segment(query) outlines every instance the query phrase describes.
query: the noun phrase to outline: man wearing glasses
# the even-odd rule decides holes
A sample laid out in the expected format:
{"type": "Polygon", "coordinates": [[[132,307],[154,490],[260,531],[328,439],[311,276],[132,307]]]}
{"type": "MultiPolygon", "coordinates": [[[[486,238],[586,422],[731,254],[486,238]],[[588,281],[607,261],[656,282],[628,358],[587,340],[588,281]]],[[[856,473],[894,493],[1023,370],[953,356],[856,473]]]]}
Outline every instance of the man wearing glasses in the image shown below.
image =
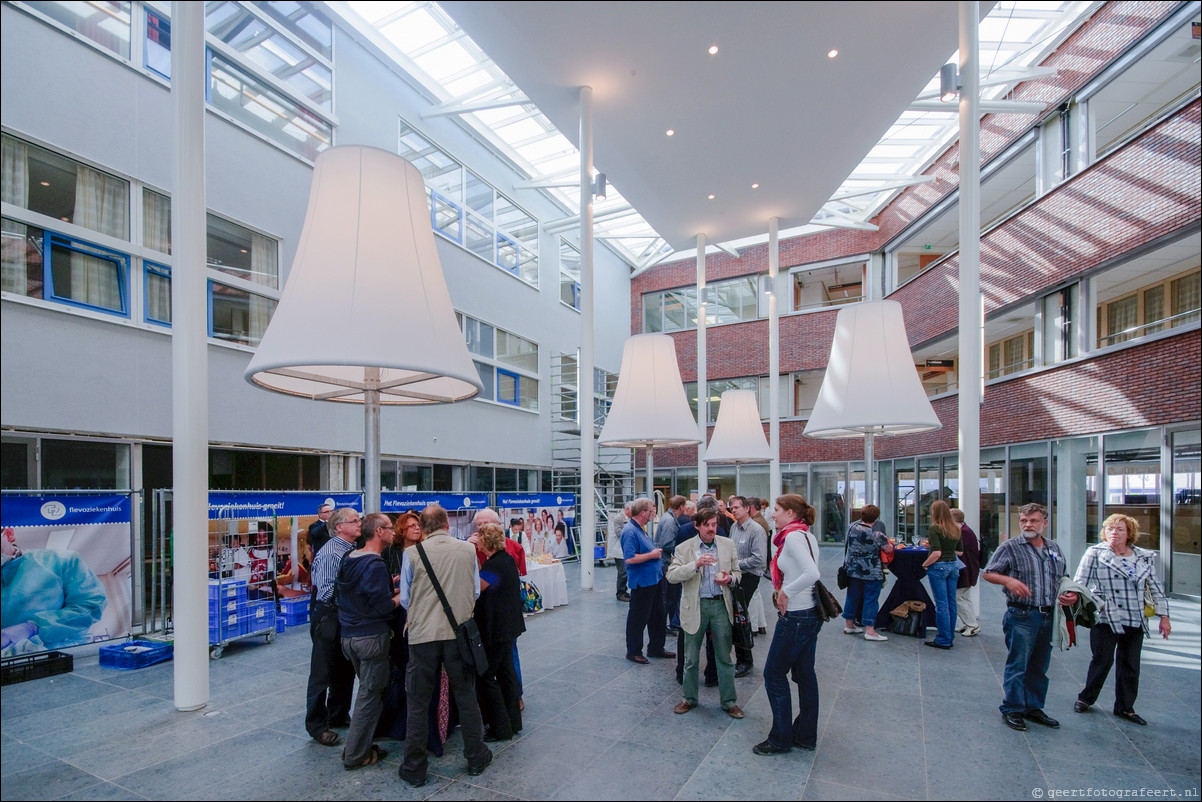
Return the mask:
{"type": "Polygon", "coordinates": [[[311,572],[313,587],[310,614],[312,649],[307,695],[306,730],[321,745],[335,746],[340,737],[329,728],[348,724],[354,680],[354,669],[341,650],[339,621],[334,599],[335,584],[343,557],[352,550],[361,530],[358,512],[351,507],[337,508],[330,517],[327,526],[335,534],[316,555],[311,572]]]}
{"type": "Polygon", "coordinates": [[[359,688],[343,754],[344,767],[349,770],[375,764],[386,754],[371,742],[383,707],[384,695],[390,681],[389,652],[393,614],[400,603],[400,592],[394,592],[392,578],[381,555],[384,549],[393,543],[394,532],[391,520],[384,513],[371,513],[364,518],[361,527],[364,544],[362,549],[351,552],[342,560],[337,580],[338,614],[341,631],[341,649],[350,661],[359,680],[359,688]]]}

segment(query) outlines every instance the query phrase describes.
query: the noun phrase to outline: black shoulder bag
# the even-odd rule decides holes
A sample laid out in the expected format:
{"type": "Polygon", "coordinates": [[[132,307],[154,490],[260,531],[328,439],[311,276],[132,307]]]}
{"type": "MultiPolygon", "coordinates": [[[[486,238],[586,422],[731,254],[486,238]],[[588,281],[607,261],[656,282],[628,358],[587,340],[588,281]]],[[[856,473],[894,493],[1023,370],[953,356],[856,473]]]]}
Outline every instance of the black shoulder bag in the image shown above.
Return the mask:
{"type": "MultiPolygon", "coordinates": [[[[816,607],[820,620],[826,622],[839,617],[843,611],[841,604],[819,579],[814,581],[813,590],[816,607]]],[[[819,565],[809,541],[809,535],[803,531],[802,534],[816,566],[819,565]]]]}
{"type": "Polygon", "coordinates": [[[456,639],[457,647],[464,662],[473,667],[477,675],[483,676],[487,672],[488,660],[475,618],[468,618],[462,625],[456,622],[450,606],[420,541],[416,548],[443,608],[456,639]]]}

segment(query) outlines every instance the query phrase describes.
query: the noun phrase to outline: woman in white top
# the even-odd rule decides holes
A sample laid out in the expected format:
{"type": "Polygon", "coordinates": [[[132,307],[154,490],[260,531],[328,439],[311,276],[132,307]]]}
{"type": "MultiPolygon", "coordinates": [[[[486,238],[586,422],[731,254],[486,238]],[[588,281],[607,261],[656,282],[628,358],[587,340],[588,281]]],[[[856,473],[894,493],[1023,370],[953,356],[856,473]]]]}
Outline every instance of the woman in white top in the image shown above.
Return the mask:
{"type": "Polygon", "coordinates": [[[814,666],[816,640],[822,623],[815,608],[813,586],[820,576],[816,558],[818,544],[808,530],[815,519],[814,509],[798,494],[785,494],[776,501],[773,514],[777,532],[773,539],[775,555],[770,565],[778,617],[768,656],[764,668],[765,688],[773,714],[773,725],[767,739],[753,748],[755,755],[771,755],[789,752],[794,746],[813,751],[816,747],[819,701],[817,680],[814,666]],[[799,712],[796,718],[792,718],[792,692],[789,686],[790,673],[798,685],[799,712]]]}

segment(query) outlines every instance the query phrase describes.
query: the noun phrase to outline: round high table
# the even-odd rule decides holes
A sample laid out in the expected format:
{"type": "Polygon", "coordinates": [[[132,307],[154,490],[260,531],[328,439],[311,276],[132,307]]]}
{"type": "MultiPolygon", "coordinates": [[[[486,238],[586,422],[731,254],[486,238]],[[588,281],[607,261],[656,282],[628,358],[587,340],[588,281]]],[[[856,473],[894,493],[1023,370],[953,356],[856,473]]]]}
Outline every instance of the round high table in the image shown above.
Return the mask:
{"type": "Polygon", "coordinates": [[[920,580],[927,574],[922,564],[930,554],[930,549],[921,547],[910,547],[905,549],[895,548],[894,558],[888,568],[897,578],[888,596],[880,605],[875,624],[878,630],[891,628],[893,621],[891,611],[902,603],[909,601],[921,601],[927,605],[923,615],[924,626],[936,627],[935,605],[920,580]]]}
{"type": "Polygon", "coordinates": [[[566,576],[563,564],[558,562],[546,565],[528,560],[526,579],[537,587],[542,597],[544,610],[568,604],[568,599],[566,585],[566,576]]]}

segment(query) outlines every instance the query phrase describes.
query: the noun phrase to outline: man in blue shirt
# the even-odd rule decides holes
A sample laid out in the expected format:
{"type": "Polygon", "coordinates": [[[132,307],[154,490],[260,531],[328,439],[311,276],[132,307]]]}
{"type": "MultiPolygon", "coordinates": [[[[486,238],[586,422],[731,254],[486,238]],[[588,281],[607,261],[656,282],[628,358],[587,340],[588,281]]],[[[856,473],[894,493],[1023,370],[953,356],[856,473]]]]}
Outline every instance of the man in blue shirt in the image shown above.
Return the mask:
{"type": "Polygon", "coordinates": [[[627,649],[626,659],[645,665],[650,661],[643,654],[643,631],[648,630],[648,653],[650,657],[675,658],[676,653],[664,651],[666,620],[660,583],[663,573],[661,561],[662,552],[645,532],[645,527],[655,512],[653,502],[647,498],[639,498],[630,504],[631,516],[620,535],[630,597],[626,631],[627,649]]]}

